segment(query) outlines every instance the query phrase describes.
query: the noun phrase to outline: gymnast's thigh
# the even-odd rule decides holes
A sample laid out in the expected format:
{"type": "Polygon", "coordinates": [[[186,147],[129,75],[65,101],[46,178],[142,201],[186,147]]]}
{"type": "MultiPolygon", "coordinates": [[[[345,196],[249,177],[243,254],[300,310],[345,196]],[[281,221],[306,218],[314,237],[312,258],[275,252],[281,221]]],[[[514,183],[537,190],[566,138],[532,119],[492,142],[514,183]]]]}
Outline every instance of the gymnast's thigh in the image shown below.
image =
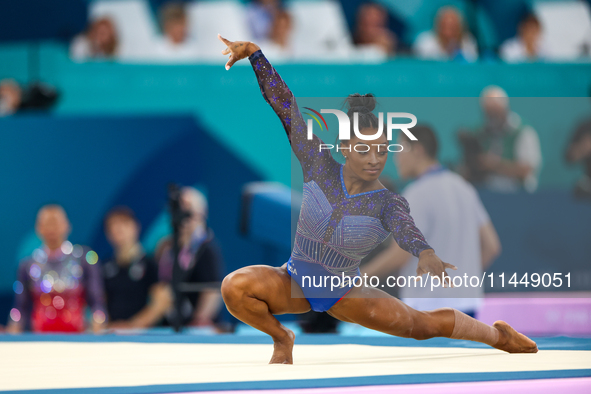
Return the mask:
{"type": "Polygon", "coordinates": [[[257,265],[244,267],[232,273],[227,278],[237,286],[241,287],[247,296],[253,297],[266,303],[271,313],[276,315],[292,313],[296,314],[308,312],[311,306],[304,296],[300,288],[291,278],[287,271],[286,264],[281,267],[275,267],[263,265],[257,265]]]}
{"type": "Polygon", "coordinates": [[[418,312],[408,306],[398,299],[378,289],[367,287],[361,287],[359,288],[354,288],[342,299],[338,302],[328,311],[331,316],[343,321],[356,323],[368,328],[394,335],[405,336],[409,334],[415,321],[415,316],[418,312]]]}

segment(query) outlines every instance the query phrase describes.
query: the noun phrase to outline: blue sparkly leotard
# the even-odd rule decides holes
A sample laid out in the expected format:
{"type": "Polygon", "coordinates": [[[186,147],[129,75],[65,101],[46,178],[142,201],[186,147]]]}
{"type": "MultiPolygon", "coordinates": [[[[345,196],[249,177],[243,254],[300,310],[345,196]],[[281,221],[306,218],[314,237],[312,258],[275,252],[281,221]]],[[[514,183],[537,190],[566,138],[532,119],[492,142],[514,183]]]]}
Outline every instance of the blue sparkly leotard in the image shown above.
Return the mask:
{"type": "Polygon", "coordinates": [[[303,276],[358,276],[360,261],[391,234],[400,247],[417,257],[421,251],[430,248],[419,229],[414,224],[407,201],[399,194],[383,189],[352,195],[347,192],[343,177],[343,166],[336,161],[328,150],[319,151],[319,147],[323,142],[316,136],[308,140],[305,122],[295,103],[295,99],[288,87],[260,50],[249,57],[265,100],[270,104],[282,122],[292,148],[302,167],[304,176],[303,199],[295,237],[295,243],[288,265],[288,270],[293,279],[297,282],[314,310],[319,311],[327,310],[350,290],[350,286],[332,290],[330,286],[307,286],[310,282],[302,283],[303,276]]]}

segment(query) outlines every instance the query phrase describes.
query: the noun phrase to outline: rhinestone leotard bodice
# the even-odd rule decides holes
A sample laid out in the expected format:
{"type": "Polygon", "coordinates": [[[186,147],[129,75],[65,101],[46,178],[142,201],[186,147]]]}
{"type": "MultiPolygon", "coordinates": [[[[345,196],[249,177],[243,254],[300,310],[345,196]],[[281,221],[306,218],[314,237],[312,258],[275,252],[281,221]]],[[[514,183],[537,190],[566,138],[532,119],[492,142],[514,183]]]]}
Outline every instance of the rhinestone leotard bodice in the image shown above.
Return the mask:
{"type": "Polygon", "coordinates": [[[400,195],[384,189],[351,195],[347,192],[342,175],[343,166],[337,162],[327,150],[320,151],[319,147],[323,142],[316,136],[308,140],[305,122],[298,109],[293,95],[285,83],[260,50],[249,57],[257,78],[263,97],[272,107],[282,122],[293,150],[302,167],[304,177],[303,200],[296,233],[294,248],[291,256],[293,260],[319,264],[328,271],[337,274],[350,274],[358,269],[360,261],[385,239],[391,233],[400,247],[416,256],[422,251],[430,248],[419,229],[414,224],[407,201],[400,195]]]}

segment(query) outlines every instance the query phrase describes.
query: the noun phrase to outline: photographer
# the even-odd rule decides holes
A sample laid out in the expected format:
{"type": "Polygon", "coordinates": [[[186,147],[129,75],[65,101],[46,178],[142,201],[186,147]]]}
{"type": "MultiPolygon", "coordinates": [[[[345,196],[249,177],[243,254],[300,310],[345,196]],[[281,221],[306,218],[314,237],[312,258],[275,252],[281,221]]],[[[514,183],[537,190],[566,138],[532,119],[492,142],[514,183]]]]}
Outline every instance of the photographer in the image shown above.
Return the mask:
{"type": "MultiPolygon", "coordinates": [[[[223,261],[212,230],[208,228],[206,223],[207,211],[207,201],[202,193],[191,187],[183,187],[180,191],[178,202],[182,211],[182,220],[179,227],[179,249],[178,260],[180,276],[178,283],[189,283],[193,284],[204,283],[221,282],[223,271],[223,261]]],[[[181,295],[183,301],[179,303],[182,323],[197,326],[212,326],[220,310],[221,304],[221,296],[218,289],[213,288],[181,295]]],[[[172,283],[175,259],[173,252],[173,239],[167,238],[162,242],[156,255],[159,256],[159,278],[161,282],[172,283]]]]}

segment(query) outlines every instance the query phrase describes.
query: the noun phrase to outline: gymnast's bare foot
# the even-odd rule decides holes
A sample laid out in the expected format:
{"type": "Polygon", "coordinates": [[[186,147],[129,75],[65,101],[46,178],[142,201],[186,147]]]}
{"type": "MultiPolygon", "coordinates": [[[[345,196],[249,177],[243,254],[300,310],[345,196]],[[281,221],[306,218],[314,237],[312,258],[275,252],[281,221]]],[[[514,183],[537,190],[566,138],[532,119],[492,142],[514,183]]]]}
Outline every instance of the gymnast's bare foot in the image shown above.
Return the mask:
{"type": "Polygon", "coordinates": [[[524,335],[513,329],[510,325],[503,321],[496,321],[493,325],[499,332],[499,342],[493,347],[511,353],[537,353],[538,349],[536,343],[524,335]]]}
{"type": "Polygon", "coordinates": [[[274,352],[269,364],[293,364],[293,360],[292,353],[293,348],[295,339],[295,335],[290,329],[284,328],[286,332],[285,338],[278,340],[274,340],[274,352]]]}

